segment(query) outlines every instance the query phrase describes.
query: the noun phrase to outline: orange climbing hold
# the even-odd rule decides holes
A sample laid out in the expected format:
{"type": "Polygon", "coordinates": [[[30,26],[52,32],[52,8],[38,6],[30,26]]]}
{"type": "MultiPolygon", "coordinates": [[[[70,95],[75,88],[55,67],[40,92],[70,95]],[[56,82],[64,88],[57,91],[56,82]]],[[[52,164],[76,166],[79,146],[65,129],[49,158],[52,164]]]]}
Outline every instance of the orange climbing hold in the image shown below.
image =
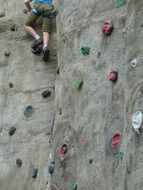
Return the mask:
{"type": "Polygon", "coordinates": [[[111,34],[113,30],[113,24],[111,23],[112,22],[106,21],[103,26],[102,28],[102,32],[106,35],[108,36],[111,35],[111,34]]]}

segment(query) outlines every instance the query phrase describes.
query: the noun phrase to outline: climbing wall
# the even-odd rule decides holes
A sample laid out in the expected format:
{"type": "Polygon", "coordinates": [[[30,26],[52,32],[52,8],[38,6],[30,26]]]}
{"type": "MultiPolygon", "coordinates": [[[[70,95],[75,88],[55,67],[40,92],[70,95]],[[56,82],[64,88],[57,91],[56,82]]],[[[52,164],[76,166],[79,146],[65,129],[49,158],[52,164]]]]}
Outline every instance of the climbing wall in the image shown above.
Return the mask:
{"type": "Polygon", "coordinates": [[[129,190],[142,190],[143,186],[143,174],[142,164],[143,158],[143,140],[141,127],[139,134],[133,130],[132,121],[132,115],[137,110],[143,111],[143,103],[142,92],[143,88],[142,47],[142,43],[143,35],[142,31],[143,21],[143,0],[74,0],[70,1],[66,0],[56,2],[59,8],[59,13],[57,17],[58,55],[58,60],[59,74],[55,84],[55,105],[56,109],[55,114],[55,119],[51,142],[53,158],[55,161],[55,171],[52,177],[52,182],[58,190],[129,190]]]}
{"type": "Polygon", "coordinates": [[[50,145],[49,141],[50,139],[51,127],[53,122],[55,91],[55,83],[57,62],[56,53],[56,32],[54,27],[50,44],[51,55],[48,63],[44,63],[42,60],[42,56],[37,56],[32,54],[30,48],[33,39],[26,34],[23,27],[27,15],[23,14],[23,9],[25,8],[23,0],[11,0],[13,1],[5,0],[1,0],[0,5],[1,11],[5,11],[5,17],[0,18],[0,94],[0,168],[0,190],[35,190],[46,189],[47,177],[48,155],[49,155],[50,145]],[[47,90],[47,95],[42,96],[42,93],[47,90]]]}

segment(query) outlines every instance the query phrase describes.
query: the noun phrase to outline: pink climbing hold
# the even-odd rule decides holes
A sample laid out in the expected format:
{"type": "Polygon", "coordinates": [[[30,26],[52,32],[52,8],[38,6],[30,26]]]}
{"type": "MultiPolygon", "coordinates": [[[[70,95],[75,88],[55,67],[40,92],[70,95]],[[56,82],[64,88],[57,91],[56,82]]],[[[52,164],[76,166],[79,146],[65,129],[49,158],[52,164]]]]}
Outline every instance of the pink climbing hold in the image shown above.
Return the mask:
{"type": "Polygon", "coordinates": [[[116,82],[116,81],[118,77],[118,72],[114,71],[111,71],[111,72],[107,74],[107,75],[110,81],[111,80],[112,82],[116,82]]]}
{"type": "Polygon", "coordinates": [[[122,137],[121,133],[118,131],[114,133],[111,139],[111,147],[113,148],[117,148],[117,147],[121,141],[122,137]]]}
{"type": "Polygon", "coordinates": [[[64,158],[66,156],[68,149],[67,145],[65,144],[63,144],[60,150],[60,157],[64,158]]]}
{"type": "Polygon", "coordinates": [[[5,12],[1,11],[0,13],[0,17],[5,17],[5,12]]]}
{"type": "Polygon", "coordinates": [[[107,21],[106,21],[103,26],[102,28],[102,32],[106,35],[108,36],[109,34],[110,36],[113,30],[113,24],[111,22],[107,21]]]}

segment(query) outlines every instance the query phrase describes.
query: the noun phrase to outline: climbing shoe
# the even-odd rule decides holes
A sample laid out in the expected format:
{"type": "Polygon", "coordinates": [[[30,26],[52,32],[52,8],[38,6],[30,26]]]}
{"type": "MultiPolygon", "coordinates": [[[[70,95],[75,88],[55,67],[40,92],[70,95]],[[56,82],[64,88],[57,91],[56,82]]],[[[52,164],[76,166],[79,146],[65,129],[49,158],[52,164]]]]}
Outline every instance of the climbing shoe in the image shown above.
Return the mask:
{"type": "Polygon", "coordinates": [[[44,48],[42,52],[43,56],[43,61],[47,62],[49,59],[49,54],[50,52],[47,46],[46,48],[44,48]]]}
{"type": "Polygon", "coordinates": [[[38,47],[43,44],[43,41],[41,37],[40,39],[36,40],[32,43],[31,48],[32,53],[36,54],[37,52],[38,47]]]}

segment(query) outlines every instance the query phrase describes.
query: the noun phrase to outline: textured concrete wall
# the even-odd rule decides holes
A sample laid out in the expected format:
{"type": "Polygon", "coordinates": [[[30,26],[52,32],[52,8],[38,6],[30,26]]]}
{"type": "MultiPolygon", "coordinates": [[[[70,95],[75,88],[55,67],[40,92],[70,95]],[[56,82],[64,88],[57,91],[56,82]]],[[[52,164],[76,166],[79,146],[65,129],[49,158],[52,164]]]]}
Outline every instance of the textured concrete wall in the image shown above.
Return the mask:
{"type": "Polygon", "coordinates": [[[24,31],[23,27],[26,16],[23,12],[24,5],[23,0],[17,1],[18,0],[10,1],[2,0],[0,3],[2,8],[6,11],[6,17],[0,19],[0,94],[0,126],[2,130],[0,134],[0,190],[34,190],[45,189],[47,177],[47,170],[49,150],[50,146],[49,141],[50,137],[46,134],[50,132],[53,121],[55,91],[56,63],[56,35],[55,31],[53,32],[50,45],[51,55],[49,63],[44,63],[42,60],[42,56],[37,56],[32,54],[30,48],[33,39],[28,36],[24,31]],[[25,109],[29,105],[33,106],[34,112],[32,116],[28,118],[25,117],[23,113],[25,109]],[[51,90],[51,96],[45,99],[40,95],[46,89],[51,90]],[[37,179],[35,181],[31,176],[31,172],[33,167],[38,169],[37,179]],[[22,159],[23,164],[21,168],[17,168],[16,161],[17,158],[22,159]],[[14,126],[16,128],[16,132],[11,136],[8,135],[9,129],[14,126]],[[10,30],[14,23],[18,30],[14,32],[10,30]],[[11,52],[10,56],[6,58],[4,54],[7,50],[11,52]],[[13,84],[13,88],[8,87],[11,81],[13,84]]]}
{"type": "Polygon", "coordinates": [[[138,109],[143,109],[142,53],[143,35],[142,30],[143,0],[127,0],[125,5],[119,8],[115,8],[115,0],[55,0],[55,6],[60,11],[56,18],[57,26],[57,32],[53,32],[50,46],[51,52],[50,63],[44,64],[41,60],[41,56],[32,55],[29,48],[32,41],[23,31],[23,24],[25,16],[22,12],[24,6],[22,0],[17,2],[16,0],[10,1],[2,0],[1,7],[5,8],[7,16],[0,19],[0,68],[0,87],[1,119],[0,123],[2,130],[0,134],[0,189],[5,190],[47,190],[45,189],[71,190],[142,190],[143,182],[143,171],[142,167],[143,155],[142,145],[143,143],[142,130],[139,139],[132,129],[131,117],[134,111],[138,109]],[[111,137],[118,130],[122,135],[122,140],[119,146],[114,150],[110,147],[111,137]],[[114,26],[111,36],[107,37],[102,34],[102,29],[103,23],[107,20],[111,20],[114,26]],[[51,154],[52,152],[52,159],[55,160],[55,170],[52,177],[47,174],[47,164],[51,154]],[[22,114],[27,105],[32,105],[34,109],[33,115],[28,119],[22,114]],[[112,70],[118,71],[118,79],[116,83],[109,81],[107,75],[112,70]],[[47,99],[43,99],[41,95],[42,90],[49,88],[53,94],[47,99]],[[67,144],[68,150],[64,159],[60,157],[60,150],[63,144],[67,144]],[[36,180],[31,178],[31,170],[33,166],[39,169],[36,180]],[[90,47],[90,55],[84,56],[81,52],[81,47],[90,47]],[[76,88],[75,83],[78,79],[83,79],[83,84],[80,90],[76,88]],[[16,131],[13,136],[9,136],[8,131],[11,126],[16,126],[16,131]],[[22,167],[18,168],[15,162],[17,158],[22,159],[23,163],[22,167]],[[56,74],[56,50],[58,59],[59,75],[56,74]],[[132,67],[130,62],[135,58],[138,60],[136,67],[132,67]],[[17,27],[17,31],[13,33],[10,29],[14,23],[17,27]],[[9,50],[11,54],[9,58],[4,56],[5,50],[9,50]],[[9,88],[9,82],[13,82],[14,88],[9,88]],[[51,136],[45,135],[51,131],[51,136]],[[54,183],[56,187],[49,188],[54,183]]]}

